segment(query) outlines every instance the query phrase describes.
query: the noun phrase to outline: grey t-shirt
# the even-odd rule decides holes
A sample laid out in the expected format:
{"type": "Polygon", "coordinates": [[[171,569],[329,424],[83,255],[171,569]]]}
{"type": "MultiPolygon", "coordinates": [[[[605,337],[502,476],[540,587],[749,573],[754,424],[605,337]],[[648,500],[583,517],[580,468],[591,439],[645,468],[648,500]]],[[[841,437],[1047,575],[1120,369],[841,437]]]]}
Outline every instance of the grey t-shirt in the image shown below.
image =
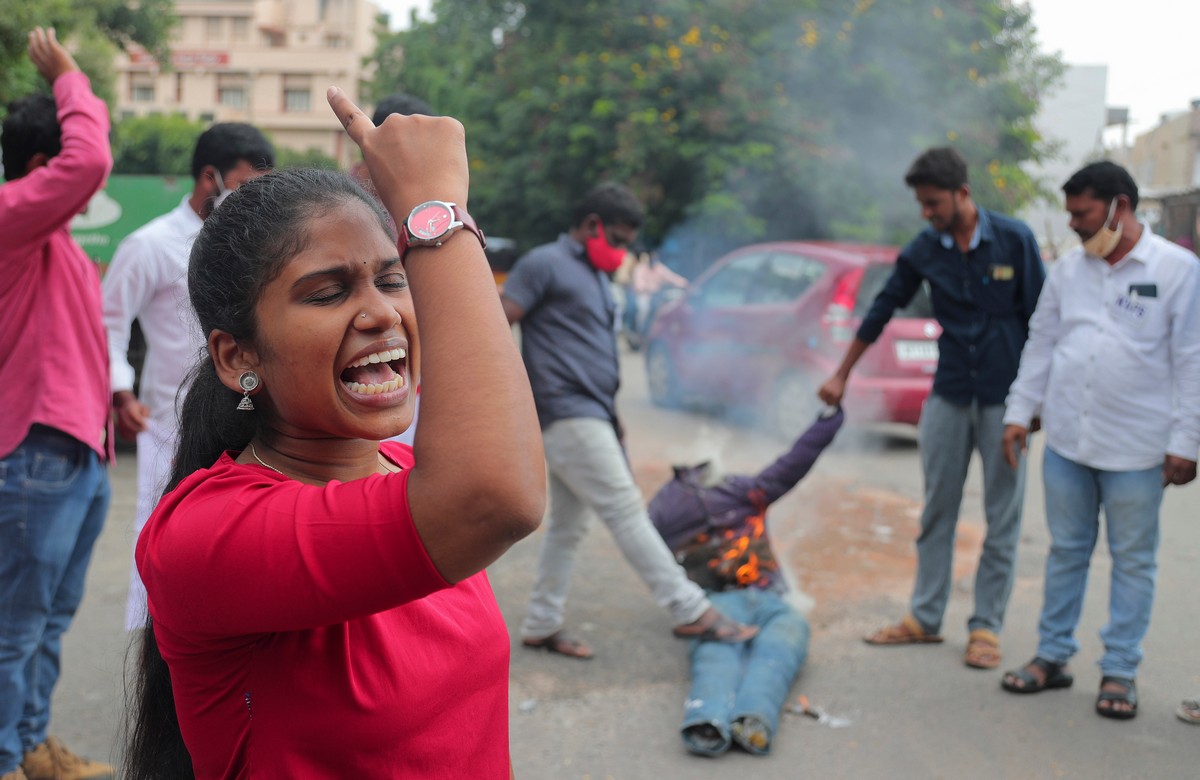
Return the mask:
{"type": "Polygon", "coordinates": [[[556,241],[533,249],[518,261],[504,283],[503,294],[526,312],[521,323],[522,351],[542,429],[561,419],[585,417],[616,421],[615,396],[620,384],[615,329],[617,309],[608,278],[590,264],[581,245],[563,233],[556,241]]]}

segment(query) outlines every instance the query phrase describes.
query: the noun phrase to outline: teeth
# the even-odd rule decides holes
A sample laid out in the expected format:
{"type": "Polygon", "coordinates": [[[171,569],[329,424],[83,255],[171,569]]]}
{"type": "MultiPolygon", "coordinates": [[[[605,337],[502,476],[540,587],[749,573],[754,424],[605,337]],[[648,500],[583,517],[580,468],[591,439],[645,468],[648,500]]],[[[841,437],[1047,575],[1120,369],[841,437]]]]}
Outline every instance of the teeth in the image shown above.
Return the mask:
{"type": "Polygon", "coordinates": [[[403,349],[398,349],[386,350],[366,356],[348,366],[348,368],[361,367],[370,364],[375,364],[383,362],[388,362],[401,359],[406,357],[406,351],[403,349]]]}
{"type": "Polygon", "coordinates": [[[366,384],[355,382],[345,382],[346,386],[353,392],[366,395],[371,395],[395,391],[404,385],[404,379],[402,375],[398,375],[389,381],[384,383],[374,383],[366,384]]]}

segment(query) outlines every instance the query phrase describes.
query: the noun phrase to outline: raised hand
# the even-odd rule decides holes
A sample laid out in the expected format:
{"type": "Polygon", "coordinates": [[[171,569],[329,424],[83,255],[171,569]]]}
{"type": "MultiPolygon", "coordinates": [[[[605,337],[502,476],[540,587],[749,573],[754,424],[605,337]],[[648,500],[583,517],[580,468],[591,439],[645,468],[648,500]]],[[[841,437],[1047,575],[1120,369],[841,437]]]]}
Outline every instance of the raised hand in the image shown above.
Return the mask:
{"type": "Polygon", "coordinates": [[[78,71],[79,67],[72,56],[57,40],[54,28],[35,27],[28,35],[28,54],[40,74],[51,84],[60,76],[67,72],[78,71]]]}
{"type": "Polygon", "coordinates": [[[392,114],[379,127],[337,87],[331,87],[326,95],[331,107],[351,138],[361,149],[373,182],[383,202],[399,223],[414,206],[431,199],[453,202],[465,209],[468,194],[469,178],[463,125],[453,118],[392,114]]]}

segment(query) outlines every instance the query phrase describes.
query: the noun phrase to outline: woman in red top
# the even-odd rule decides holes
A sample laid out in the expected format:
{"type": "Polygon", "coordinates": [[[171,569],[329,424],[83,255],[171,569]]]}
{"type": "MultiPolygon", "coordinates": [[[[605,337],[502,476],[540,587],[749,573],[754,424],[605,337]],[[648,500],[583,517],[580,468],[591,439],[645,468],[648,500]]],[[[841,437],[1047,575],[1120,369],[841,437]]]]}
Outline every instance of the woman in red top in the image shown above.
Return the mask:
{"type": "MultiPolygon", "coordinates": [[[[483,569],[539,524],[545,500],[543,455],[530,391],[478,239],[461,229],[438,246],[397,248],[382,211],[347,176],[296,170],[269,174],[242,185],[206,222],[191,252],[189,294],[208,344],[180,412],[181,439],[169,488],[139,539],[136,559],[149,593],[150,618],[140,661],[140,683],[128,754],[127,778],[509,778],[507,716],[508,637],[483,569]],[[423,386],[422,422],[415,448],[380,441],[403,431],[411,422],[417,364],[423,386]]],[[[468,175],[462,126],[451,118],[391,116],[379,129],[337,89],[329,101],[365,158],[383,201],[398,222],[427,199],[467,204],[468,175]]]]}

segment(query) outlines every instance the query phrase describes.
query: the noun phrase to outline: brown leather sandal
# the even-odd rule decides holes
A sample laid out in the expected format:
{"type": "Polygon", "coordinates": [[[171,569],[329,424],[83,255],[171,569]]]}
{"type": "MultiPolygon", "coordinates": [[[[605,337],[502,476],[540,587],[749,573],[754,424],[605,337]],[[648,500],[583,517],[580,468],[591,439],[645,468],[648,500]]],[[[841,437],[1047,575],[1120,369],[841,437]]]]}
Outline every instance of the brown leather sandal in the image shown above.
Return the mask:
{"type": "Polygon", "coordinates": [[[527,638],[522,640],[523,646],[530,649],[540,649],[549,652],[583,660],[591,659],[595,653],[583,642],[568,635],[561,630],[544,638],[534,639],[527,638]]]}
{"type": "Polygon", "coordinates": [[[1001,661],[1000,645],[998,637],[994,632],[986,629],[976,629],[970,632],[963,662],[969,667],[980,669],[993,669],[998,667],[1001,661]]]}
{"type": "Polygon", "coordinates": [[[885,627],[863,638],[865,642],[872,645],[899,645],[933,643],[940,643],[944,641],[943,636],[927,633],[915,618],[910,615],[905,615],[898,624],[885,627]]]}

